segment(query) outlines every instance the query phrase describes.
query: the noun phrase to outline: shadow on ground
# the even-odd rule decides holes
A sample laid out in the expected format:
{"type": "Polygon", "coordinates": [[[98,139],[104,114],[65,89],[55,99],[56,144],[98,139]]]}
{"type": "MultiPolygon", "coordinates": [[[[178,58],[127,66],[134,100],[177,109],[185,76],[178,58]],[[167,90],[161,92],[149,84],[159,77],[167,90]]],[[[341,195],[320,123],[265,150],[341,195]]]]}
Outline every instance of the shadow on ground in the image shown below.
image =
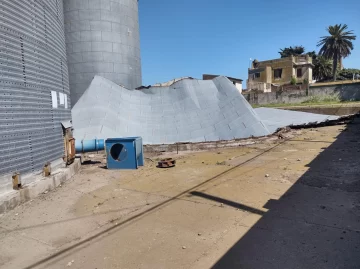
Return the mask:
{"type": "Polygon", "coordinates": [[[222,257],[214,264],[212,268],[267,269],[291,269],[360,268],[360,197],[360,145],[359,141],[360,131],[360,120],[356,119],[351,125],[338,136],[336,141],[327,148],[313,161],[309,165],[309,169],[287,193],[278,200],[271,200],[265,206],[269,211],[265,211],[240,203],[198,191],[203,186],[224,176],[274,150],[281,147],[281,143],[269,148],[254,156],[174,196],[153,205],[126,219],[114,219],[115,223],[110,226],[60,250],[25,268],[54,268],[56,263],[92,244],[97,244],[105,237],[112,236],[121,228],[152,213],[157,210],[188,194],[210,200],[261,216],[260,220],[222,257]]]}
{"type": "Polygon", "coordinates": [[[81,163],[83,164],[80,164],[85,166],[88,165],[100,164],[103,162],[99,161],[96,161],[88,160],[81,163]]]}
{"type": "Polygon", "coordinates": [[[254,214],[263,215],[265,212],[261,210],[255,208],[239,203],[222,198],[207,194],[202,192],[194,191],[189,193],[191,194],[191,195],[214,201],[219,203],[227,205],[241,210],[253,213],[254,214]]]}
{"type": "Polygon", "coordinates": [[[264,207],[269,209],[253,227],[212,267],[214,268],[228,269],[232,268],[247,269],[277,269],[281,268],[292,269],[309,269],[342,268],[351,269],[360,268],[360,119],[356,118],[338,137],[336,141],[326,149],[309,164],[309,170],[278,200],[269,201],[264,207]]]}

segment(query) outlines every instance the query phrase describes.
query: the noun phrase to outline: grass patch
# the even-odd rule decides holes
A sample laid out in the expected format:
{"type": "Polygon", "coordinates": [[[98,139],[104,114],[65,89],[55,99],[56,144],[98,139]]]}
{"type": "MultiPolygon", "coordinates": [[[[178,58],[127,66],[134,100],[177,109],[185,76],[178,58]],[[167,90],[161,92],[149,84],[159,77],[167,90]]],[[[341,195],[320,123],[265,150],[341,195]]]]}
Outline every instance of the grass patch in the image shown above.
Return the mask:
{"type": "Polygon", "coordinates": [[[356,83],[360,83],[360,81],[358,80],[340,80],[336,81],[320,82],[312,84],[311,85],[310,87],[322,86],[337,85],[349,84],[356,83]]]}

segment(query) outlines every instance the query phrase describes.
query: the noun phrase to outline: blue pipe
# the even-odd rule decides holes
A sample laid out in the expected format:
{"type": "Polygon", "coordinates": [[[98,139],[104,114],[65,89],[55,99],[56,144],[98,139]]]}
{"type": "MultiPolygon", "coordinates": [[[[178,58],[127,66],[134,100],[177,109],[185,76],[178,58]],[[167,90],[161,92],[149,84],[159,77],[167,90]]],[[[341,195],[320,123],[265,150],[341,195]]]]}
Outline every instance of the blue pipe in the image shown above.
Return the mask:
{"type": "Polygon", "coordinates": [[[104,139],[94,139],[90,140],[77,140],[75,141],[75,145],[76,153],[83,153],[99,151],[104,150],[105,146],[104,139]]]}

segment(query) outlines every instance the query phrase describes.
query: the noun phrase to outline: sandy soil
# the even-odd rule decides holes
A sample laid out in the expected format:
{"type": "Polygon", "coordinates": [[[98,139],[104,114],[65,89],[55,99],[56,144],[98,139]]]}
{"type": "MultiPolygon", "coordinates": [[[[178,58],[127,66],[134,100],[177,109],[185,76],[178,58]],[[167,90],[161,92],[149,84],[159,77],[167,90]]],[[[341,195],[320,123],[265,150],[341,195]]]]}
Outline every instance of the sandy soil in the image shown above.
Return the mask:
{"type": "Polygon", "coordinates": [[[360,139],[360,121],[348,126],[336,126],[293,131],[283,139],[270,139],[260,144],[217,151],[195,152],[157,156],[148,156],[145,167],[135,171],[112,171],[104,169],[104,156],[95,156],[92,162],[83,166],[80,173],[59,188],[0,216],[0,268],[157,268],[257,268],[307,268],[360,268],[360,139]],[[156,169],[156,161],[165,156],[177,159],[177,167],[170,169],[156,169]]]}

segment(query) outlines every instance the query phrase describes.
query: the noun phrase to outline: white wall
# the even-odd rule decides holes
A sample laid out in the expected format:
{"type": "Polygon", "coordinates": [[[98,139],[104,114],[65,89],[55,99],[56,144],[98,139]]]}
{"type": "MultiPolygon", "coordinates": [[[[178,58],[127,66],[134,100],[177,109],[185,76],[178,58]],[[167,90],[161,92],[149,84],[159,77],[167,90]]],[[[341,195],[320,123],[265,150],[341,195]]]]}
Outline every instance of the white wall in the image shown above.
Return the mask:
{"type": "Polygon", "coordinates": [[[242,83],[235,83],[236,88],[238,89],[241,94],[242,92],[242,88],[243,90],[242,83]]]}

